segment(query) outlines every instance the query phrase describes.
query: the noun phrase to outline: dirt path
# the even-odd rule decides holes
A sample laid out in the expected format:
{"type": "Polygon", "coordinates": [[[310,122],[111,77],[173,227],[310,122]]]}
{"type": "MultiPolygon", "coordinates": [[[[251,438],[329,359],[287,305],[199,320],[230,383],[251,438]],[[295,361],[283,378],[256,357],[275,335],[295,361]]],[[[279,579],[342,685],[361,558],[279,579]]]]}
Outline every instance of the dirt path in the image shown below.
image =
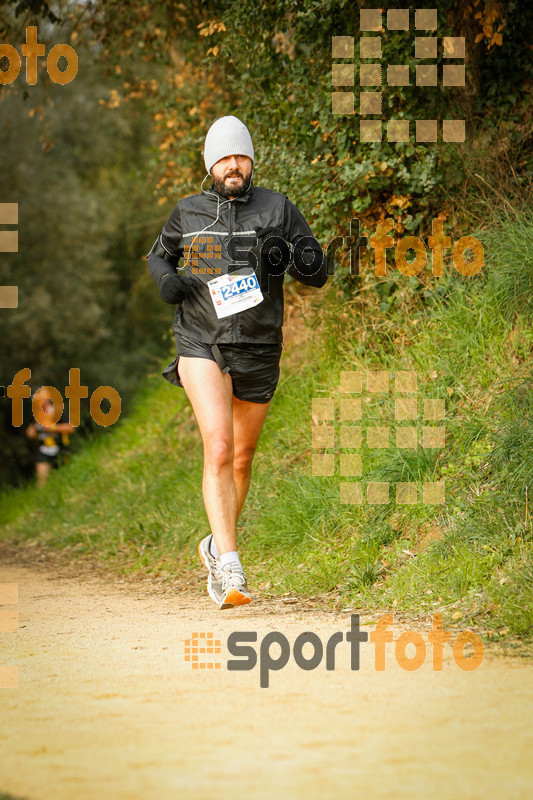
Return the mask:
{"type": "Polygon", "coordinates": [[[283,670],[271,673],[269,689],[259,688],[259,670],[227,671],[226,637],[233,631],[258,631],[258,648],[264,634],[278,629],[292,643],[301,632],[312,629],[326,642],[333,632],[349,630],[349,614],[304,612],[282,602],[261,602],[228,613],[217,612],[209,600],[190,591],[170,594],[143,583],[138,587],[84,575],[77,578],[52,569],[5,566],[0,571],[1,583],[19,583],[18,631],[0,634],[0,664],[18,664],[18,688],[0,689],[0,791],[31,800],[154,800],[232,798],[336,798],[408,799],[527,798],[533,795],[532,730],[533,664],[523,659],[487,655],[478,669],[467,673],[456,666],[449,646],[445,646],[443,672],[432,671],[430,654],[418,672],[407,672],[396,664],[393,646],[388,645],[385,672],[374,671],[374,645],[362,645],[360,671],[351,671],[348,643],[338,645],[336,671],[326,671],[324,662],[313,671],[303,671],[291,660],[283,670]],[[222,642],[221,669],[194,669],[184,659],[184,644],[193,632],[213,632],[222,642]]]}

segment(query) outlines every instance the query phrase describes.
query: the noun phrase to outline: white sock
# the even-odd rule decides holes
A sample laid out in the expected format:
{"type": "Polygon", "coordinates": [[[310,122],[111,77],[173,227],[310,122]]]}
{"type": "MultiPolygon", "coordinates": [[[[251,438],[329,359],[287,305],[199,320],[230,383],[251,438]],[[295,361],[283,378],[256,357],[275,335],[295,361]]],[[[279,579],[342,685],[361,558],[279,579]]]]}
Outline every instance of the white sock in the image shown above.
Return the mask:
{"type": "Polygon", "coordinates": [[[231,565],[232,572],[244,572],[240,561],[239,556],[237,551],[229,551],[231,552],[224,553],[220,555],[220,561],[223,568],[227,564],[231,565]]]}
{"type": "Polygon", "coordinates": [[[215,541],[214,537],[211,535],[210,541],[209,544],[209,550],[212,555],[216,558],[220,556],[218,548],[215,541]]]}

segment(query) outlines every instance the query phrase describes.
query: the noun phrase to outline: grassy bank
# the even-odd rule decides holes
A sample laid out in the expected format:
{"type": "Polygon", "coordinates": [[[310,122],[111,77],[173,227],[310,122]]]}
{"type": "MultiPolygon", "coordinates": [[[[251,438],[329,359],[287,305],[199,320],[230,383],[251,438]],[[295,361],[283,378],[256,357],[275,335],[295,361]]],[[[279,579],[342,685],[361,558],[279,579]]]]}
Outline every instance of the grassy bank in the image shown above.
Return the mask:
{"type": "MultiPolygon", "coordinates": [[[[240,522],[242,554],[254,590],[266,595],[294,592],[361,609],[390,609],[416,615],[442,611],[446,623],[475,626],[489,636],[530,636],[533,630],[533,531],[527,497],[533,483],[533,386],[532,382],[533,220],[531,214],[501,214],[498,225],[479,235],[485,247],[486,267],[474,278],[463,278],[447,263],[444,278],[407,278],[396,271],[378,281],[367,268],[359,278],[337,275],[327,291],[315,295],[306,317],[313,330],[306,344],[291,352],[256,455],[252,487],[240,522]],[[334,456],[335,472],[331,478],[312,475],[312,455],[325,450],[312,447],[312,398],[334,398],[336,447],[325,449],[334,456]],[[363,380],[360,448],[340,448],[341,372],[361,371],[363,380]],[[359,505],[340,503],[339,483],[363,481],[363,502],[359,505]],[[361,455],[362,478],[340,476],[340,453],[361,455]],[[389,502],[371,505],[366,498],[367,481],[389,484],[389,502]],[[390,447],[381,449],[367,447],[368,428],[390,427],[390,447]],[[365,390],[366,376],[377,371],[390,374],[389,392],[376,393],[365,390]],[[408,421],[395,419],[396,399],[417,398],[416,419],[408,421]],[[395,430],[404,426],[418,429],[416,449],[396,448],[395,430]],[[418,393],[410,395],[396,392],[396,372],[416,373],[418,393]],[[439,399],[445,402],[445,420],[425,420],[423,399],[439,399]],[[445,447],[423,447],[425,427],[445,426],[445,447]],[[423,502],[423,483],[445,483],[445,503],[423,502]],[[396,483],[415,485],[417,503],[401,504],[396,483]]],[[[85,448],[38,493],[32,486],[2,497],[3,537],[22,540],[35,537],[50,547],[78,546],[79,551],[113,562],[118,570],[145,570],[169,578],[197,566],[196,543],[209,530],[199,491],[202,469],[200,438],[184,395],[155,376],[147,379],[131,414],[85,448]]]]}

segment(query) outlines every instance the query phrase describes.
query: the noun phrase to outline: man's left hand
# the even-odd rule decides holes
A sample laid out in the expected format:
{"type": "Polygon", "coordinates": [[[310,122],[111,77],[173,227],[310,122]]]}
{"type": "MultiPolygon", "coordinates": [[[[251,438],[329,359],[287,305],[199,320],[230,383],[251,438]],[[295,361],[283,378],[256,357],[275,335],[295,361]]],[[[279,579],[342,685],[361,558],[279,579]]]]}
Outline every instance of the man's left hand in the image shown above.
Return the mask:
{"type": "Polygon", "coordinates": [[[268,274],[281,275],[292,262],[292,251],[291,246],[286,240],[283,232],[280,228],[272,227],[256,229],[257,244],[248,251],[248,261],[250,266],[254,269],[260,266],[261,270],[268,274]]]}

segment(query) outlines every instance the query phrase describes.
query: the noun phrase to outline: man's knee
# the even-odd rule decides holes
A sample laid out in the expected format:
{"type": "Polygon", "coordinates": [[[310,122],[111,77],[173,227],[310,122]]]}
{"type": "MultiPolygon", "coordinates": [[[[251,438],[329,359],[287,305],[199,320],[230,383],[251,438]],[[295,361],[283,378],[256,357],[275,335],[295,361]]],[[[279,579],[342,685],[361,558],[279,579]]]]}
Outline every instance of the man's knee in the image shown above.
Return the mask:
{"type": "Polygon", "coordinates": [[[231,440],[218,436],[210,436],[204,444],[205,464],[207,468],[215,470],[221,469],[231,464],[233,457],[233,446],[231,440]]]}
{"type": "Polygon", "coordinates": [[[255,451],[255,448],[251,447],[241,448],[235,453],[233,461],[233,468],[234,472],[247,474],[251,468],[252,463],[255,451]]]}

